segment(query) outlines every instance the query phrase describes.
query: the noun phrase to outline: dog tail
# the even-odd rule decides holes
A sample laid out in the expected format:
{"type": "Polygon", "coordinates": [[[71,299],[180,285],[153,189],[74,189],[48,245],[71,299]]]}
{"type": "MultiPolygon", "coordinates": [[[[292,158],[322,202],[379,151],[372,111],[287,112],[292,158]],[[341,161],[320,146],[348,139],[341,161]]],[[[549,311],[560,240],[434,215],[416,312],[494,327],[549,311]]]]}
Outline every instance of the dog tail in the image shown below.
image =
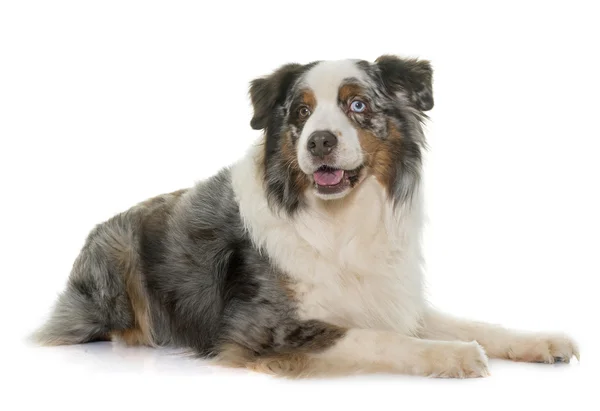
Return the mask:
{"type": "Polygon", "coordinates": [[[89,235],[84,246],[74,264],[66,288],[59,296],[47,321],[30,336],[33,342],[42,345],[69,345],[111,339],[112,333],[132,327],[134,320],[131,304],[128,297],[122,274],[124,257],[131,245],[124,242],[122,225],[110,220],[97,226],[89,235]]]}
{"type": "Polygon", "coordinates": [[[32,334],[31,338],[36,344],[53,346],[56,345],[69,345],[110,339],[109,328],[89,296],[75,290],[70,285],[67,290],[60,295],[52,310],[50,317],[41,327],[32,334]]]}

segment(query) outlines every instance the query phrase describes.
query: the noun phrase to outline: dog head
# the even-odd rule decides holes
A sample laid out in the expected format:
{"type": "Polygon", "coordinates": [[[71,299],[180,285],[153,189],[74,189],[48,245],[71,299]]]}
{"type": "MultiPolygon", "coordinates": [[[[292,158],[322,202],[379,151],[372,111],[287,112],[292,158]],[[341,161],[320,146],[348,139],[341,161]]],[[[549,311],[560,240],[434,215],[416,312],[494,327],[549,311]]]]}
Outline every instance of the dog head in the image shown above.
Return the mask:
{"type": "Polygon", "coordinates": [[[418,182],[424,138],[421,126],[426,111],[433,107],[432,81],[432,69],[428,61],[382,56],[373,63],[359,60],[324,61],[305,64],[285,64],[269,76],[253,80],[250,87],[250,95],[254,110],[251,127],[265,131],[264,175],[269,200],[291,213],[301,207],[304,196],[311,192],[324,201],[342,199],[371,174],[386,188],[390,199],[396,203],[405,201],[410,196],[418,182]]]}

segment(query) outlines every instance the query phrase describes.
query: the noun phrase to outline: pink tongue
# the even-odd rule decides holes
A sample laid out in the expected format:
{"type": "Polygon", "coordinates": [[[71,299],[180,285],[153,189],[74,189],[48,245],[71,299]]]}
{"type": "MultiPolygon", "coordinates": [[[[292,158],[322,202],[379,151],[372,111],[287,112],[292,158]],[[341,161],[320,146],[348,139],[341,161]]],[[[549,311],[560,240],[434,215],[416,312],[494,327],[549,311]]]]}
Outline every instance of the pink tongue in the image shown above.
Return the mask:
{"type": "Polygon", "coordinates": [[[331,186],[339,184],[341,182],[344,175],[344,170],[334,170],[330,171],[320,170],[315,172],[313,176],[315,181],[318,185],[325,186],[331,186]]]}

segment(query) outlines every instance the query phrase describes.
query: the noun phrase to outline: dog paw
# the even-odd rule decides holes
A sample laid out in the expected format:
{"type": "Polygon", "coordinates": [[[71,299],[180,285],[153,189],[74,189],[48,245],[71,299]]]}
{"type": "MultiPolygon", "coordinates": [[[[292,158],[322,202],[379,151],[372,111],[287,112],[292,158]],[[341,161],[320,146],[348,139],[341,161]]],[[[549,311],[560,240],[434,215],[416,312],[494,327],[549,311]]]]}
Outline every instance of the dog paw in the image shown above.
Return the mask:
{"type": "Polygon", "coordinates": [[[563,334],[533,334],[521,337],[518,342],[510,346],[507,353],[508,358],[515,361],[546,363],[550,364],[558,362],[569,363],[572,357],[576,357],[579,362],[580,356],[578,346],[571,338],[563,334]]]}
{"type": "Polygon", "coordinates": [[[457,342],[447,343],[428,350],[425,354],[427,362],[429,363],[427,375],[432,377],[449,378],[472,378],[485,377],[489,376],[488,363],[488,358],[482,346],[474,341],[469,343],[461,342],[457,342]]]}

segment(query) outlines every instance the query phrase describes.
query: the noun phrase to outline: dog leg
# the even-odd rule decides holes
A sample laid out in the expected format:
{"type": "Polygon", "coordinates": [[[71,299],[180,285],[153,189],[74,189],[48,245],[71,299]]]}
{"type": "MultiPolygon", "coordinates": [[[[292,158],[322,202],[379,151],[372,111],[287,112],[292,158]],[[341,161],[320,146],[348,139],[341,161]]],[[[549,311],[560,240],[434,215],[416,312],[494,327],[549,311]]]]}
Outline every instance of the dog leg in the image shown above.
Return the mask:
{"type": "Polygon", "coordinates": [[[568,363],[574,355],[579,361],[579,351],[575,342],[566,335],[549,333],[535,333],[512,330],[496,325],[460,319],[441,313],[433,309],[429,309],[424,316],[421,337],[426,339],[443,340],[476,341],[483,346],[489,358],[499,358],[517,361],[552,363],[559,361],[568,363]]]}
{"type": "Polygon", "coordinates": [[[309,322],[311,329],[296,328],[293,333],[282,338],[284,345],[277,347],[277,352],[260,354],[246,348],[241,344],[229,344],[222,348],[219,359],[229,365],[235,365],[282,376],[295,377],[334,375],[345,375],[361,373],[391,373],[438,377],[483,377],[488,375],[487,358],[481,346],[475,342],[441,341],[430,341],[405,336],[392,332],[376,330],[354,329],[345,330],[333,327],[341,332],[331,332],[330,326],[324,323],[309,322]]]}
{"type": "Polygon", "coordinates": [[[322,353],[316,354],[314,357],[334,366],[346,367],[352,370],[376,371],[437,377],[453,377],[457,378],[474,377],[483,377],[488,375],[486,354],[480,345],[475,342],[437,341],[431,341],[408,337],[391,332],[375,330],[352,329],[336,344],[322,353]]]}

